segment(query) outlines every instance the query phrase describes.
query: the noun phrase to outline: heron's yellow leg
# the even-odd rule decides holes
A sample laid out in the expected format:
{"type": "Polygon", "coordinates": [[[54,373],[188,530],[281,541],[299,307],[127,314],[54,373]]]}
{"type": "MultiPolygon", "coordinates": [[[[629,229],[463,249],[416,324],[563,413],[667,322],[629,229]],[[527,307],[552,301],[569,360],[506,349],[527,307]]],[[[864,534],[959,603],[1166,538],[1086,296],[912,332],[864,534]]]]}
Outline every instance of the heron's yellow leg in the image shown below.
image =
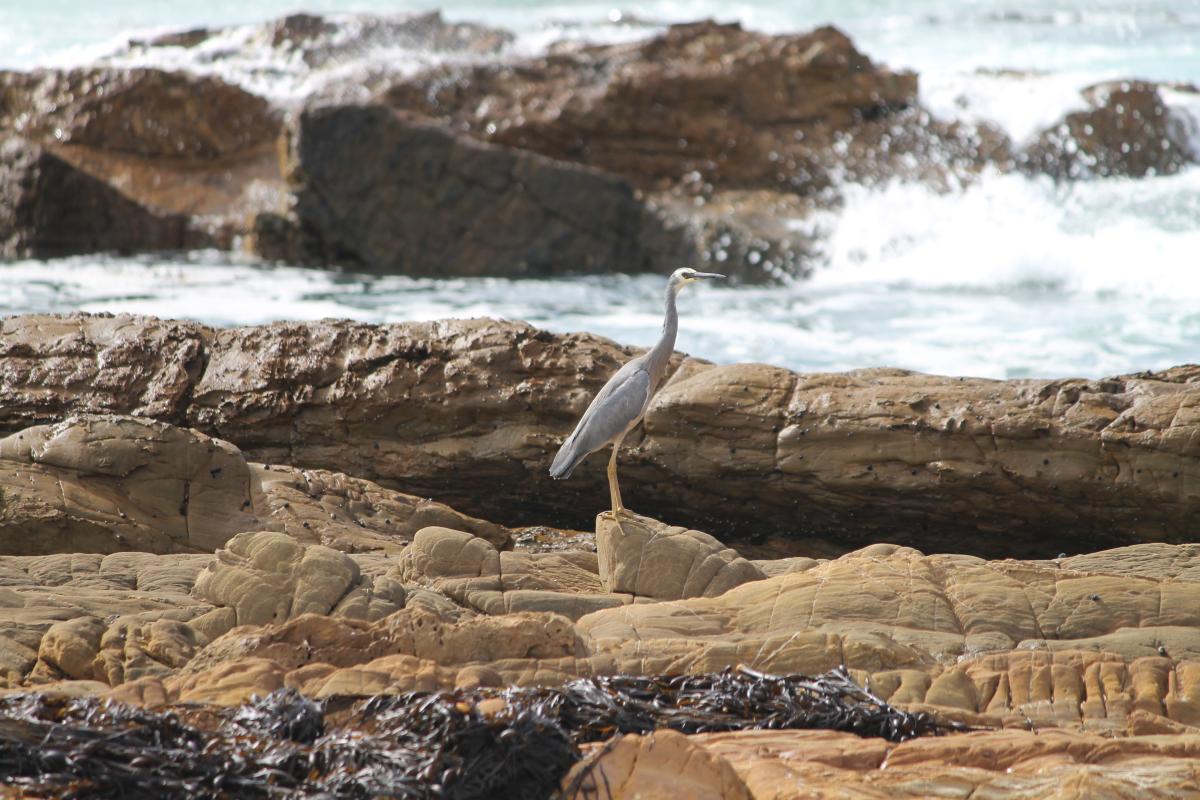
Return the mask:
{"type": "Polygon", "coordinates": [[[621,442],[620,439],[613,444],[612,452],[607,470],[613,517],[618,519],[626,510],[622,504],[617,475],[617,456],[621,442]]]}

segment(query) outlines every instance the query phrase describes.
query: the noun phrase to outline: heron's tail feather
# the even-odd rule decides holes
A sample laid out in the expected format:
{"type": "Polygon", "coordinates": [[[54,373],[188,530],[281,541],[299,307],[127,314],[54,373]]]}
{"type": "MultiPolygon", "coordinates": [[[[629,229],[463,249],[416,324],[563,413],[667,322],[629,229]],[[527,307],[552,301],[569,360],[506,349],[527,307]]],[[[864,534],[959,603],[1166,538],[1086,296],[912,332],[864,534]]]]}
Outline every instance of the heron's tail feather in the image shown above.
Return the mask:
{"type": "Polygon", "coordinates": [[[557,479],[564,479],[569,478],[575,468],[588,454],[587,452],[577,453],[576,438],[573,433],[563,444],[553,460],[549,471],[552,478],[557,479]]]}

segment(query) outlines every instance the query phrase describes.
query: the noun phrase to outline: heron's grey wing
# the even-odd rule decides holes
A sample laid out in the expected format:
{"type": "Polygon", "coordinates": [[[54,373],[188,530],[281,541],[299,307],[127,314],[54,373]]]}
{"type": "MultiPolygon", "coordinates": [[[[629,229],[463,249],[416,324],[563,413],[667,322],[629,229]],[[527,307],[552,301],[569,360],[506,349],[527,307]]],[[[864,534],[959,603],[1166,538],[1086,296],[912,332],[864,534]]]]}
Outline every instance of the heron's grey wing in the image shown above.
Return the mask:
{"type": "Polygon", "coordinates": [[[589,454],[602,447],[623,433],[639,419],[646,408],[650,395],[651,378],[642,365],[631,362],[619,371],[598,394],[580,420],[574,432],[562,445],[551,466],[550,473],[555,478],[568,478],[574,468],[589,454]]]}

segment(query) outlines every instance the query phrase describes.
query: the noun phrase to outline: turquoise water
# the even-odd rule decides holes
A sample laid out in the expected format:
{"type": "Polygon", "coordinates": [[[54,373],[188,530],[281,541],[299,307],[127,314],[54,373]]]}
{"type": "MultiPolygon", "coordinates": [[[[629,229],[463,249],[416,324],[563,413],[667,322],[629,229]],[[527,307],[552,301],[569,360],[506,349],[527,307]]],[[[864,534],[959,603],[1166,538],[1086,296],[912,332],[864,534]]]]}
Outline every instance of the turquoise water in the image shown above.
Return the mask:
{"type": "MultiPolygon", "coordinates": [[[[947,194],[904,184],[869,190],[849,186],[844,210],[804,222],[825,234],[824,255],[812,280],[769,288],[700,288],[682,300],[681,349],[719,361],[753,360],[812,370],[890,365],[935,372],[999,377],[1114,374],[1200,359],[1200,167],[1174,176],[1061,185],[1045,180],[991,174],[969,188],[947,194]]],[[[648,35],[666,23],[708,16],[778,33],[834,22],[876,61],[919,71],[923,102],[941,117],[990,121],[1021,140],[1080,105],[1079,89],[1102,79],[1138,77],[1200,84],[1200,2],[812,2],[801,4],[717,2],[329,2],[213,2],[178,4],[125,0],[104,4],[45,0],[36,4],[0,0],[0,65],[10,68],[90,63],[149,64],[214,73],[289,103],[329,80],[384,66],[400,71],[428,62],[428,56],[384,47],[319,71],[263,47],[255,25],[292,11],[389,13],[442,8],[446,17],[503,26],[518,33],[513,52],[535,54],[557,39],[613,41],[648,35]],[[240,25],[207,48],[131,52],[123,45],[129,38],[197,26],[240,25]]],[[[94,256],[0,264],[0,313],[71,309],[129,311],[227,324],[332,316],[381,321],[480,315],[519,317],[554,330],[589,330],[643,345],[658,335],[660,275],[547,281],[379,279],[259,265],[229,254],[199,253],[168,259],[94,256]]],[[[1180,123],[1200,132],[1200,102],[1183,92],[1167,95],[1180,123]]]]}
{"type": "Polygon", "coordinates": [[[927,71],[1000,67],[1057,71],[1120,72],[1157,80],[1200,80],[1200,2],[1193,0],[1035,2],[1031,0],[1000,2],[949,2],[945,0],[822,0],[804,3],[697,1],[622,2],[510,0],[504,2],[381,0],[363,2],[267,0],[164,3],[153,0],[114,0],[105,4],[83,0],[4,1],[0,6],[0,65],[13,69],[95,56],[134,35],[195,27],[254,23],[302,10],[317,13],[398,13],[441,9],[448,19],[487,22],[530,36],[612,38],[631,20],[657,24],[711,17],[773,32],[805,29],[828,22],[840,26],[871,56],[895,66],[927,71]]]}

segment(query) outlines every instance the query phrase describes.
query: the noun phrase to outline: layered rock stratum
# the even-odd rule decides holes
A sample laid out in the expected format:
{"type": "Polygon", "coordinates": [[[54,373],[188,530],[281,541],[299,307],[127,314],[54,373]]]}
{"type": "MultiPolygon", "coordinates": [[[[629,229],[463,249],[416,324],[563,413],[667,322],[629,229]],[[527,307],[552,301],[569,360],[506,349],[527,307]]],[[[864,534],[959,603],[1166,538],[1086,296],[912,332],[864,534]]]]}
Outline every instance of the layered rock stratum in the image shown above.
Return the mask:
{"type": "MultiPolygon", "coordinates": [[[[930,376],[893,369],[805,375],[766,365],[715,365],[677,355],[667,382],[622,453],[620,472],[631,508],[716,535],[753,544],[783,535],[799,545],[795,555],[830,554],[878,540],[913,545],[925,551],[1044,557],[1136,543],[1190,541],[1197,490],[1198,370],[1189,366],[1098,380],[991,380],[930,376]]],[[[0,323],[0,431],[20,435],[24,428],[81,413],[133,414],[183,426],[234,445],[247,461],[349,475],[510,526],[549,524],[587,529],[606,498],[601,456],[585,462],[570,482],[551,482],[546,465],[596,389],[634,350],[588,334],[553,335],[521,323],[480,320],[381,325],[331,321],[221,329],[142,316],[18,316],[0,323]]]]}

